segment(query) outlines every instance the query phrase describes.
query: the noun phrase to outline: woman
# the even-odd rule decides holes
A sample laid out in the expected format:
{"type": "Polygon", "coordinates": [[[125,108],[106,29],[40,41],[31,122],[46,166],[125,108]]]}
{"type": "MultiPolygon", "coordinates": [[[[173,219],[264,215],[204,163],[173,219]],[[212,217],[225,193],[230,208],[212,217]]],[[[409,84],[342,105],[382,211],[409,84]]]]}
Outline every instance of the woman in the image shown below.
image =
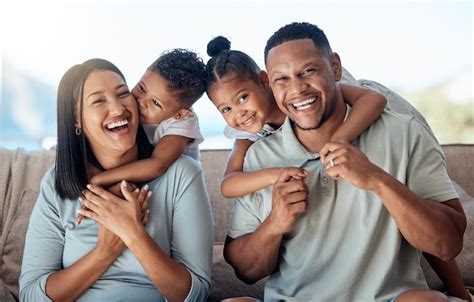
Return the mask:
{"type": "Polygon", "coordinates": [[[132,190],[132,184],[124,182],[117,187],[124,197],[117,196],[99,187],[87,186],[89,179],[99,171],[113,168],[149,156],[152,149],[139,125],[137,105],[126,84],[123,74],[110,62],[100,59],[92,59],[69,69],[61,80],[58,91],[58,140],[56,165],[47,172],[41,183],[41,191],[32,213],[26,239],[20,283],[20,301],[76,300],[89,301],[121,300],[126,301],[196,301],[205,300],[209,291],[212,257],[213,224],[209,200],[204,185],[201,168],[191,159],[181,157],[168,170],[165,175],[150,182],[140,190],[132,190]],[[76,212],[93,219],[86,219],[79,225],[75,224],[76,212]],[[87,209],[81,209],[81,200],[87,209]],[[149,216],[141,214],[149,211],[149,216]]]}

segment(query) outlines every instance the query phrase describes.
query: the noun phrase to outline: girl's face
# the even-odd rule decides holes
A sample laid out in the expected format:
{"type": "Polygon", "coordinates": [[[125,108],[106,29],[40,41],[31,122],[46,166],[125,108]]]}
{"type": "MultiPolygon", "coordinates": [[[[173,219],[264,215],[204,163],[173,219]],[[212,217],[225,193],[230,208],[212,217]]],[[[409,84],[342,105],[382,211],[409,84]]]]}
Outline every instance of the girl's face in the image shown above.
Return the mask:
{"type": "Polygon", "coordinates": [[[271,97],[262,80],[256,81],[250,77],[243,80],[231,75],[224,77],[221,81],[214,83],[209,91],[209,97],[215,105],[224,118],[226,122],[230,127],[247,132],[253,133],[257,133],[262,129],[270,114],[270,107],[271,97]]]}
{"type": "Polygon", "coordinates": [[[130,150],[135,146],[138,123],[137,105],[126,84],[119,75],[111,71],[105,70],[98,70],[91,73],[85,81],[83,93],[82,126],[80,122],[80,114],[77,114],[76,126],[82,127],[82,130],[88,141],[94,154],[97,156],[105,155],[122,154],[130,150]]]}

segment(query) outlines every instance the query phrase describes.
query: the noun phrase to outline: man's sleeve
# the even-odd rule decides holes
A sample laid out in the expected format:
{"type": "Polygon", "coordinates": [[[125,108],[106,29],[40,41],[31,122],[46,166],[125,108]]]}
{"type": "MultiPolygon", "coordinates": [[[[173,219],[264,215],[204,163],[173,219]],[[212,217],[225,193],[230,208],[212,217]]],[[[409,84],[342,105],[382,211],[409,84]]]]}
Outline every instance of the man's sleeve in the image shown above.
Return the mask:
{"type": "MultiPolygon", "coordinates": [[[[228,236],[234,239],[243,235],[254,232],[262,223],[264,219],[263,216],[264,202],[261,190],[241,197],[234,199],[229,224],[229,229],[227,235],[228,236]]],[[[256,157],[256,151],[251,147],[247,152],[244,163],[243,171],[247,172],[259,169],[255,164],[259,161],[256,157]]]]}
{"type": "Polygon", "coordinates": [[[249,233],[253,233],[261,224],[262,222],[259,217],[260,211],[261,195],[257,192],[235,199],[232,208],[227,236],[235,239],[236,238],[249,233]]]}
{"type": "Polygon", "coordinates": [[[412,117],[409,127],[409,147],[410,157],[407,169],[407,185],[414,193],[423,198],[439,202],[443,202],[451,199],[458,198],[447,172],[445,157],[441,148],[433,135],[419,122],[412,117]]]}

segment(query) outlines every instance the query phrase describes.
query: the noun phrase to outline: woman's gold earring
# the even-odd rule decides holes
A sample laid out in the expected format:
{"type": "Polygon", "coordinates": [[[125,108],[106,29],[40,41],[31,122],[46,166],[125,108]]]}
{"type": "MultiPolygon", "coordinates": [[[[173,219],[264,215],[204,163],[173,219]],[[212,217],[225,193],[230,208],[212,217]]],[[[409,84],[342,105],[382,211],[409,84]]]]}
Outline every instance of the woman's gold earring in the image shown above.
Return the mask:
{"type": "Polygon", "coordinates": [[[75,130],[76,135],[79,136],[82,132],[81,128],[77,127],[75,130]]]}

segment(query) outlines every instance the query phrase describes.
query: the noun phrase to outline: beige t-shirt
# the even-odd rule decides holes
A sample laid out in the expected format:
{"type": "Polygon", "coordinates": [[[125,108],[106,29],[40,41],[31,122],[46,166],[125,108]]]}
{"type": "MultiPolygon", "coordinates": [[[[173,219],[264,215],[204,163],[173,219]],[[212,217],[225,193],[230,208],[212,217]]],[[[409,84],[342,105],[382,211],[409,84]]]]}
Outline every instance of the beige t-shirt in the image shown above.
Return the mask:
{"type": "MultiPolygon", "coordinates": [[[[371,192],[357,189],[344,180],[333,181],[327,174],[317,154],[307,151],[295,137],[288,118],[279,132],[256,142],[250,147],[245,158],[244,171],[254,171],[269,167],[297,166],[310,171],[306,183],[310,191],[306,213],[300,215],[293,230],[284,236],[281,245],[277,270],[272,274],[265,287],[265,299],[291,301],[297,300],[334,301],[384,301],[412,288],[428,288],[419,264],[421,252],[412,247],[401,235],[393,219],[377,196],[371,192]]],[[[380,118],[353,142],[371,161],[389,173],[421,197],[439,202],[446,201],[458,197],[447,174],[443,151],[429,131],[411,116],[385,111],[380,118]]],[[[255,231],[271,211],[272,186],[235,200],[228,235],[233,238],[255,231]]]]}

